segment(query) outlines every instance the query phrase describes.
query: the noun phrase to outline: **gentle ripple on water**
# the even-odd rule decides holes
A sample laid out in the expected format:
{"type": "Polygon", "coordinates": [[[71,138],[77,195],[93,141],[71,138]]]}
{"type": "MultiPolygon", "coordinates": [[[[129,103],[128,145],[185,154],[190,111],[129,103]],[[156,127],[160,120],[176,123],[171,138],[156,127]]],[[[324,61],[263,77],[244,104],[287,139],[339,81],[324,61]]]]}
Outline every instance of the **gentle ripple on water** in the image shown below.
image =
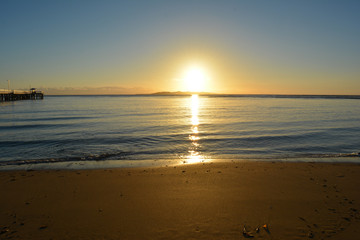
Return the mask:
{"type": "Polygon", "coordinates": [[[360,143],[360,114],[359,99],[327,98],[299,98],[290,96],[286,98],[256,97],[212,97],[196,96],[49,96],[39,101],[23,101],[8,103],[0,103],[0,166],[13,165],[22,165],[46,162],[81,162],[110,160],[133,162],[143,160],[159,160],[190,162],[198,162],[207,160],[246,159],[269,160],[307,158],[313,161],[344,161],[343,157],[351,157],[349,161],[357,161],[360,143]]]}

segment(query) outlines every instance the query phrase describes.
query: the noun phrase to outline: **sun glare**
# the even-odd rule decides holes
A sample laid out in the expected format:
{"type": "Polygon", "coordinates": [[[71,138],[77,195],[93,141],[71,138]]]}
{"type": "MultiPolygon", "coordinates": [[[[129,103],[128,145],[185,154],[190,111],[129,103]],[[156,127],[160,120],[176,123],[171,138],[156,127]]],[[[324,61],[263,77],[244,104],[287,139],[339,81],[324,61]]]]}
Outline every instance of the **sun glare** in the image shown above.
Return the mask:
{"type": "Polygon", "coordinates": [[[192,164],[195,163],[203,162],[204,158],[200,153],[199,149],[200,145],[198,141],[200,140],[199,131],[198,127],[200,125],[198,116],[199,114],[199,97],[196,93],[191,96],[191,105],[190,103],[191,111],[191,133],[189,136],[189,140],[191,141],[191,145],[189,149],[189,154],[187,157],[186,163],[192,164]]]}
{"type": "Polygon", "coordinates": [[[195,92],[201,92],[205,90],[207,80],[207,76],[206,73],[203,68],[202,68],[198,66],[192,66],[185,70],[183,78],[183,83],[186,91],[195,92]]]}

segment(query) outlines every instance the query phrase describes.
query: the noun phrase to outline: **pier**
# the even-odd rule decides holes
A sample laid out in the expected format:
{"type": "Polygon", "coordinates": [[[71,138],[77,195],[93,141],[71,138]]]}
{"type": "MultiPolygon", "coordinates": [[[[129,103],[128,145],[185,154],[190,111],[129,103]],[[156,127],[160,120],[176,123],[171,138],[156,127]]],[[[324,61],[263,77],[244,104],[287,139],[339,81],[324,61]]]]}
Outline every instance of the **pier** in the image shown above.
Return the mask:
{"type": "Polygon", "coordinates": [[[10,90],[4,90],[0,89],[0,102],[8,101],[27,100],[34,100],[43,99],[44,97],[44,95],[42,91],[37,91],[37,90],[33,88],[29,90],[31,91],[10,90]]]}

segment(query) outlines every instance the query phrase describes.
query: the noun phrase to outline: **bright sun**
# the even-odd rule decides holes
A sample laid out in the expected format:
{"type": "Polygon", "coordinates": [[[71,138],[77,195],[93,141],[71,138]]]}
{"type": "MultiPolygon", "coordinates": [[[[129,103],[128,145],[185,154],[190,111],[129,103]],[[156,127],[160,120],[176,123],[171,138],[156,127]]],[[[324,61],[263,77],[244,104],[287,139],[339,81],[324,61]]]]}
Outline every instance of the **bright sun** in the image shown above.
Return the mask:
{"type": "Polygon", "coordinates": [[[207,80],[207,76],[206,73],[203,68],[202,68],[198,66],[192,66],[185,70],[183,77],[183,82],[184,86],[186,89],[186,91],[195,92],[201,92],[205,90],[207,80]]]}

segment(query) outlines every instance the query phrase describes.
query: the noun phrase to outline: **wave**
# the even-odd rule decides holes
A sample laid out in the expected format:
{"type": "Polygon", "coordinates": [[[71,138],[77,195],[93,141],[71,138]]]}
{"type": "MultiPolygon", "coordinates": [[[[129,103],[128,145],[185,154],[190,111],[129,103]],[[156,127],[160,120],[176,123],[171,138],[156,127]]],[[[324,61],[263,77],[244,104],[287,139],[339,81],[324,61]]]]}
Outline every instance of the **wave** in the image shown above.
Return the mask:
{"type": "Polygon", "coordinates": [[[19,160],[4,161],[0,162],[0,166],[19,165],[35,164],[44,163],[53,163],[66,162],[97,161],[103,161],[115,157],[119,159],[124,159],[130,153],[122,152],[118,152],[114,153],[110,153],[94,154],[90,154],[85,156],[69,157],[57,158],[39,159],[19,160]]]}
{"type": "MultiPolygon", "coordinates": [[[[30,122],[47,121],[60,121],[73,120],[77,120],[92,119],[97,117],[47,117],[45,118],[27,118],[11,119],[12,122],[30,122]]],[[[2,122],[7,122],[10,120],[5,118],[0,121],[2,122]]]]}
{"type": "MultiPolygon", "coordinates": [[[[131,158],[132,155],[142,155],[155,154],[151,151],[124,152],[118,151],[120,152],[116,152],[97,154],[89,154],[85,156],[66,157],[60,158],[33,159],[25,160],[18,160],[4,161],[0,162],[0,167],[13,166],[29,165],[38,164],[43,164],[74,162],[87,162],[92,161],[97,162],[111,160],[115,160],[119,161],[126,160],[163,160],[165,159],[171,161],[171,160],[175,161],[180,159],[175,159],[168,154],[174,153],[171,151],[165,151],[157,152],[156,159],[150,159],[146,157],[142,158],[138,156],[134,158],[131,158]],[[162,154],[166,157],[161,157],[162,154]]],[[[270,161],[268,160],[277,161],[294,159],[300,161],[316,161],[316,158],[323,162],[327,159],[332,159],[328,162],[347,162],[342,159],[347,158],[360,158],[360,152],[348,153],[320,154],[314,154],[308,153],[304,154],[284,155],[254,155],[252,151],[252,154],[247,156],[245,155],[238,155],[237,153],[235,158],[231,153],[227,156],[223,155],[216,158],[217,162],[218,161],[230,159],[235,160],[247,160],[270,161]]]]}
{"type": "Polygon", "coordinates": [[[60,123],[62,124],[32,124],[20,125],[4,126],[0,126],[0,130],[17,130],[34,129],[39,129],[50,128],[67,127],[74,125],[72,124],[60,123]]]}

